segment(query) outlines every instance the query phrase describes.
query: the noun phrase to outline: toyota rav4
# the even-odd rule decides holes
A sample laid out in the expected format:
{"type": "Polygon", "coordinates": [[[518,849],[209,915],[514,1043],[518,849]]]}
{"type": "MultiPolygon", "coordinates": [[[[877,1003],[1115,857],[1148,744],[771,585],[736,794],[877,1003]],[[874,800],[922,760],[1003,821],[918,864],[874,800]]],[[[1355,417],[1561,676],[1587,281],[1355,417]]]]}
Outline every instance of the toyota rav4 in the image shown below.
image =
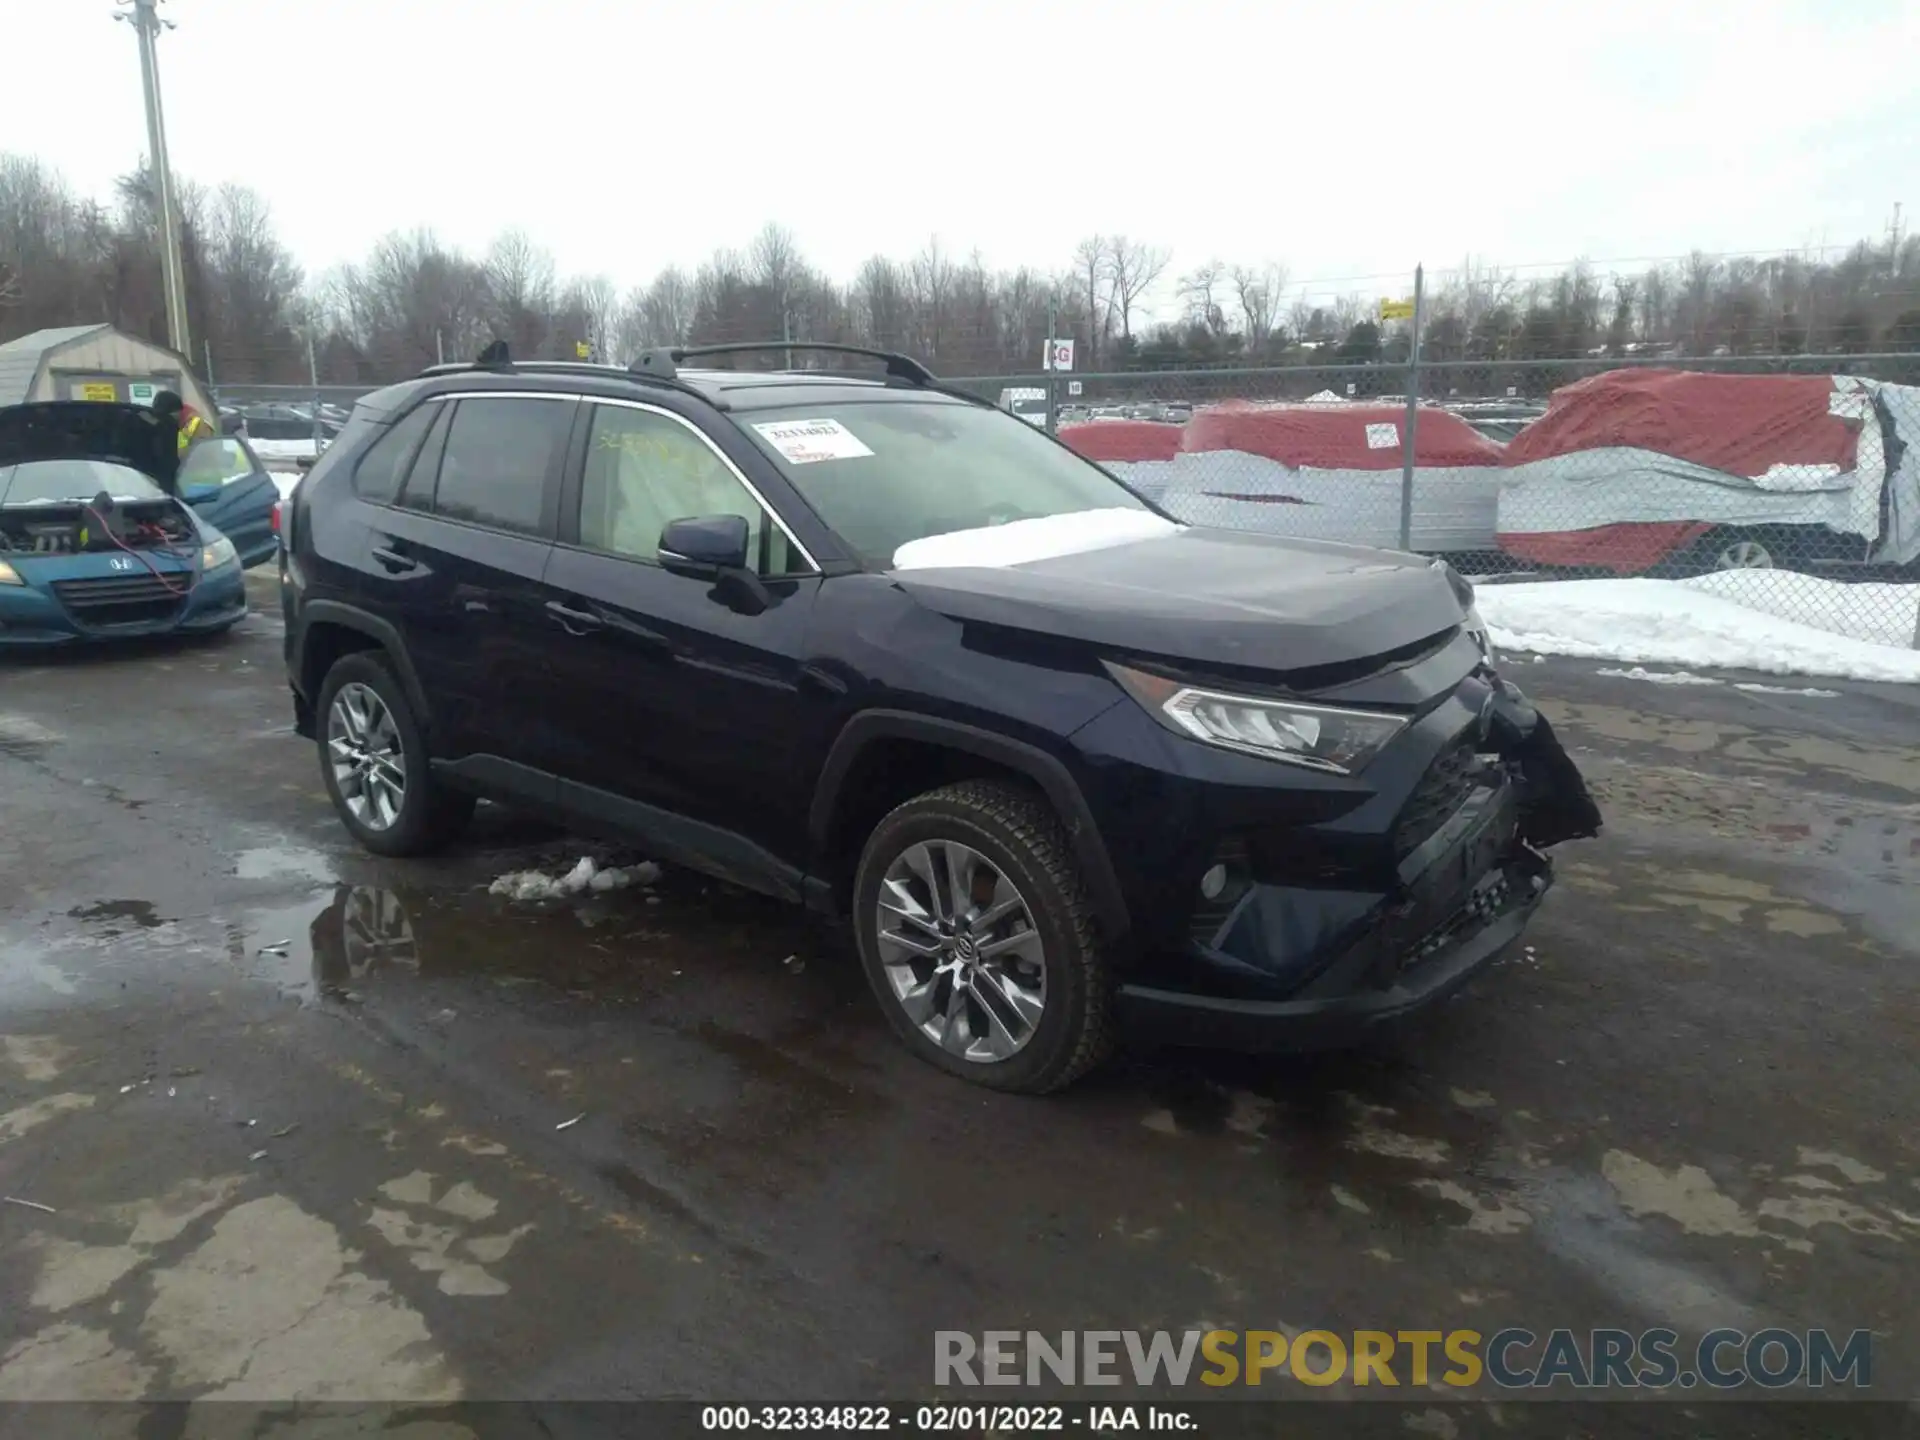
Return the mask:
{"type": "Polygon", "coordinates": [[[855,349],[838,372],[689,367],[780,345],[648,351],[632,367],[512,362],[503,347],[368,395],[294,494],[281,519],[286,656],[298,731],[316,742],[325,786],[352,836],[379,855],[417,855],[452,839],[484,796],[848,920],[877,1001],[904,1042],[931,1063],[988,1086],[1035,1093],[1067,1085],[1128,1031],[1167,1042],[1272,1050],[1336,1046],[1449,995],[1513,944],[1552,883],[1548,846],[1598,832],[1598,811],[1546,720],[1497,673],[1466,580],[1420,556],[1181,525],[1031,424],[941,385],[911,358],[855,349]]]}

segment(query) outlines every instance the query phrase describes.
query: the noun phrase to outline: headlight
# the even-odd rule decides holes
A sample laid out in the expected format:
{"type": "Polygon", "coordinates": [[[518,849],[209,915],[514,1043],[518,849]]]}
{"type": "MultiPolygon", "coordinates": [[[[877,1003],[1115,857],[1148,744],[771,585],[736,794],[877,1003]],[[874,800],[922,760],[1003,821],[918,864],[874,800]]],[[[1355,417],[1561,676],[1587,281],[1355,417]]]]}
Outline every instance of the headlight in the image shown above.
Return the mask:
{"type": "Polygon", "coordinates": [[[0,585],[11,585],[18,586],[24,584],[17,572],[10,564],[0,560],[0,585]]]}
{"type": "Polygon", "coordinates": [[[201,567],[203,571],[210,571],[237,560],[237,552],[232,542],[224,536],[203,548],[201,559],[201,567]]]}
{"type": "Polygon", "coordinates": [[[1178,734],[1220,747],[1337,774],[1356,774],[1408,723],[1405,718],[1387,713],[1327,707],[1274,698],[1246,696],[1198,688],[1109,662],[1107,670],[1159,723],[1178,734]]]}

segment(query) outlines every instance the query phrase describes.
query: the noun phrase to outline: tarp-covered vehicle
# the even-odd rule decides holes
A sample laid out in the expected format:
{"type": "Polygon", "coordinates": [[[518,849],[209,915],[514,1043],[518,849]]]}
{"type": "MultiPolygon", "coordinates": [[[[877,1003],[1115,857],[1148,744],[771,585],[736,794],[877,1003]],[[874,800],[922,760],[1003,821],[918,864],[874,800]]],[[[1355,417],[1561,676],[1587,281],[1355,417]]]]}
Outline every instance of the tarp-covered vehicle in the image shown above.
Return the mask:
{"type": "Polygon", "coordinates": [[[248,613],[241,566],[233,543],[179,496],[178,432],[173,423],[143,405],[80,401],[0,407],[0,648],[141,635],[214,632],[230,628],[248,613]]]}
{"type": "Polygon", "coordinates": [[[1663,370],[1618,370],[1591,377],[1555,391],[1546,414],[1519,433],[1505,451],[1498,526],[1501,549],[1535,565],[1603,569],[1618,574],[1683,574],[1735,568],[1909,565],[1920,553],[1920,389],[1842,375],[1727,375],[1663,370]]]}
{"type": "MultiPolygon", "coordinates": [[[[1059,438],[1112,470],[1114,458],[1127,466],[1114,472],[1178,519],[1190,524],[1391,548],[1401,546],[1404,406],[1333,401],[1275,405],[1233,403],[1201,409],[1179,431],[1178,453],[1163,461],[1150,455],[1142,435],[1140,457],[1100,454],[1137,437],[1106,437],[1112,425],[1074,427],[1059,438]]],[[[1421,407],[1416,428],[1409,549],[1431,555],[1494,552],[1501,450],[1458,416],[1437,408],[1421,407]]]]}

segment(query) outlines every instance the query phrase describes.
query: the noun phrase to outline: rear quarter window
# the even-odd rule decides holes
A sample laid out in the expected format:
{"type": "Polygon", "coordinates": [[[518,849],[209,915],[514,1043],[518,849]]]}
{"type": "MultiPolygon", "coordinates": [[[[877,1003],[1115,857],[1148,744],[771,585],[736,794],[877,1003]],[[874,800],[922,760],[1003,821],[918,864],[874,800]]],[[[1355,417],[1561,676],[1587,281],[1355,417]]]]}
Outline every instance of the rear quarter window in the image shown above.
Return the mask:
{"type": "Polygon", "coordinates": [[[392,504],[398,495],[410,463],[442,406],[426,403],[411,412],[381,435],[366,449],[354,471],[354,489],[361,498],[380,504],[392,504]]]}

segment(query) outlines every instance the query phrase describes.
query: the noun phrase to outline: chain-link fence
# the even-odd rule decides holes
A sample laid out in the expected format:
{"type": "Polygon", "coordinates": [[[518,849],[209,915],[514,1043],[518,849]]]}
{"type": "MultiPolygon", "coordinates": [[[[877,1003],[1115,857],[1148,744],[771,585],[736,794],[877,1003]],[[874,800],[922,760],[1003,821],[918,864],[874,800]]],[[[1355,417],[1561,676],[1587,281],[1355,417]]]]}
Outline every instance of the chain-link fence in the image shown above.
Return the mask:
{"type": "MultiPolygon", "coordinates": [[[[1906,354],[1478,360],[961,377],[947,382],[1044,426],[1177,518],[1193,524],[1402,549],[1443,557],[1482,583],[1606,578],[1670,580],[1747,609],[1873,644],[1920,648],[1920,355],[1906,354]]],[[[368,386],[221,385],[217,395],[271,465],[298,465],[323,448],[368,386]]],[[[1656,623],[1618,595],[1620,626],[1656,623]]]]}
{"type": "MultiPolygon", "coordinates": [[[[1062,439],[1186,523],[1409,550],[1442,557],[1484,582],[1643,578],[1681,581],[1697,592],[1868,643],[1920,648],[1920,358],[1901,354],[1626,360],[1471,361],[1177,372],[967,377],[959,386],[1055,428],[1062,439]]],[[[1652,598],[1620,590],[1600,596],[1622,626],[1657,623],[1652,598]]]]}

